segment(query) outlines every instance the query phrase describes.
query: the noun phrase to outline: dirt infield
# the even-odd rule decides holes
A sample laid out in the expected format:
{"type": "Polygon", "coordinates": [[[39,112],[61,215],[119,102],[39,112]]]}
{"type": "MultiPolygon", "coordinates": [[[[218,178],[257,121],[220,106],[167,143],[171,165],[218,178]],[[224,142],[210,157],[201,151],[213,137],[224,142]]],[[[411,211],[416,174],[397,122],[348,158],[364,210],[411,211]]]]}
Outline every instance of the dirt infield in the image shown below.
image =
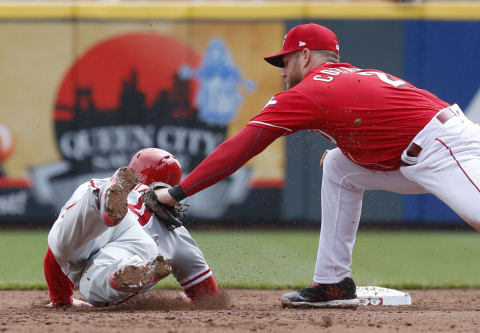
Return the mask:
{"type": "Polygon", "coordinates": [[[355,310],[323,309],[282,309],[278,298],[286,291],[226,290],[225,301],[193,308],[178,300],[176,291],[155,291],[143,297],[115,307],[86,309],[48,309],[43,306],[49,301],[46,291],[0,291],[0,332],[136,332],[298,332],[401,332],[472,332],[480,330],[480,290],[447,290],[411,291],[413,305],[398,307],[384,307],[362,306],[355,310]]]}

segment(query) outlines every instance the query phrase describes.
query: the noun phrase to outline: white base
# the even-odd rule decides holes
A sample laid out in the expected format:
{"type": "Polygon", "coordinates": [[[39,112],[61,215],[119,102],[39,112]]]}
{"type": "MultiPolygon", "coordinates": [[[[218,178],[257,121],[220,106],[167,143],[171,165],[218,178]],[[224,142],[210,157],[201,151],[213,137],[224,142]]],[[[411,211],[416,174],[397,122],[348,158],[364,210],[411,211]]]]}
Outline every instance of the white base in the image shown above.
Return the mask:
{"type": "Polygon", "coordinates": [[[359,299],[360,305],[371,305],[375,306],[382,305],[394,306],[405,305],[411,305],[411,298],[409,293],[407,293],[392,289],[375,286],[361,286],[356,288],[357,298],[359,299]]]}

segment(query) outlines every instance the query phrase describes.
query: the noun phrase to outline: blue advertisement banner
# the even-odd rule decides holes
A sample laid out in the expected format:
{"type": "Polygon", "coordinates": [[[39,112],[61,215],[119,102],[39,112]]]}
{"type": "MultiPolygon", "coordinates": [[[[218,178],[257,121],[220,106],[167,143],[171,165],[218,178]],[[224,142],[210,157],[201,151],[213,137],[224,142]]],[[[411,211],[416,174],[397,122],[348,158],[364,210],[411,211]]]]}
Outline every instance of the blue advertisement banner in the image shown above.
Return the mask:
{"type": "MultiPolygon", "coordinates": [[[[474,100],[480,98],[480,67],[477,62],[480,57],[480,21],[405,21],[405,49],[404,53],[405,65],[405,79],[422,88],[431,91],[448,103],[459,105],[469,118],[476,122],[480,121],[480,104],[474,100]]],[[[404,213],[407,220],[412,222],[435,223],[456,223],[463,220],[447,206],[433,195],[404,196],[404,213]]]]}

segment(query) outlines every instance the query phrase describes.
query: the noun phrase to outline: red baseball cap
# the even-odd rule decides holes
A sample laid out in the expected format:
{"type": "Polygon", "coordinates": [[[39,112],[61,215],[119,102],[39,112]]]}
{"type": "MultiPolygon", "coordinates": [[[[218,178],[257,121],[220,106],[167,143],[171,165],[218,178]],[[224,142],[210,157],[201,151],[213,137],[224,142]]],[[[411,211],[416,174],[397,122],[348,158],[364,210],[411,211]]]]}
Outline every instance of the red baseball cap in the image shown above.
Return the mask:
{"type": "Polygon", "coordinates": [[[273,54],[263,58],[269,63],[278,67],[284,67],[283,56],[286,54],[307,48],[311,50],[328,50],[339,54],[339,46],[337,38],[334,32],[324,26],[312,23],[299,25],[290,30],[286,35],[283,44],[282,51],[273,54]]]}

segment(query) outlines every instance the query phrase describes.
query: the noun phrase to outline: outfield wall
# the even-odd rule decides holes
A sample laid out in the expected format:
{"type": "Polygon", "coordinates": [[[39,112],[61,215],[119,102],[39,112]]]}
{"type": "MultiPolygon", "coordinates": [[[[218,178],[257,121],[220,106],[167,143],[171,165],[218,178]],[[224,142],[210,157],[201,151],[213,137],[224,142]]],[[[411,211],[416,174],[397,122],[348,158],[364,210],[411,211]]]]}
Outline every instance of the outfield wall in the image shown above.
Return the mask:
{"type": "MultiPolygon", "coordinates": [[[[476,62],[480,55],[480,5],[469,4],[387,5],[338,4],[330,5],[216,4],[200,5],[179,3],[174,5],[102,4],[0,5],[0,165],[0,224],[51,221],[76,185],[92,177],[105,177],[127,162],[135,151],[146,146],[156,146],[169,150],[179,158],[186,174],[222,141],[237,131],[262,108],[271,96],[283,88],[279,71],[263,61],[263,56],[279,49],[285,32],[296,24],[314,22],[326,25],[335,31],[339,37],[342,60],[364,68],[377,68],[402,77],[423,88],[431,90],[447,101],[458,104],[476,120],[480,120],[479,66],[476,62]]],[[[281,220],[287,223],[302,220],[319,222],[321,172],[318,163],[324,149],[330,147],[326,141],[307,133],[297,133],[279,140],[230,178],[190,199],[190,217],[221,221],[225,216],[228,220],[261,221],[281,220]]],[[[389,193],[374,192],[365,194],[363,219],[365,223],[411,221],[458,223],[459,218],[436,199],[427,195],[406,197],[389,193]]]]}

